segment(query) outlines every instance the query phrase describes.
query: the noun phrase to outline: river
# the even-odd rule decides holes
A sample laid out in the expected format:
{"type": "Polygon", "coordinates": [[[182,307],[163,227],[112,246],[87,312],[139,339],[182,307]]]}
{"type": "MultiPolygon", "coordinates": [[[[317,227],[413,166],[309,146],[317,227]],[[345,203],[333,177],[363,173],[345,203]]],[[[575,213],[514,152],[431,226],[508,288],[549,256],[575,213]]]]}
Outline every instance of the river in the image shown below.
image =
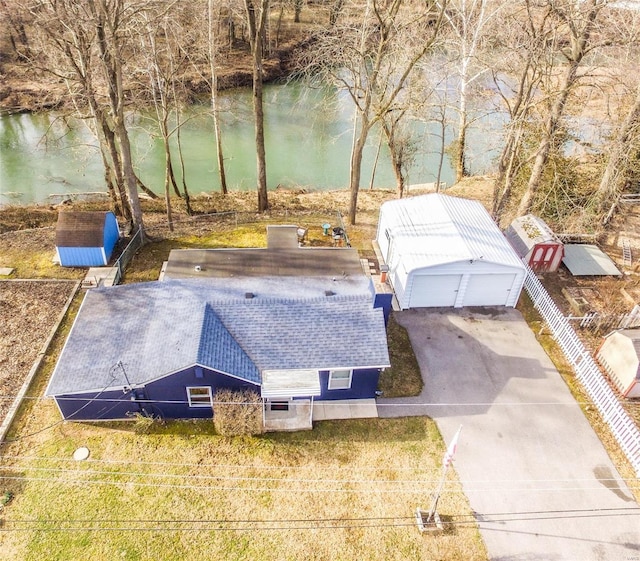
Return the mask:
{"type": "MultiPolygon", "coordinates": [[[[346,93],[331,88],[313,89],[299,82],[265,85],[265,122],[268,184],[270,189],[280,186],[319,190],[345,189],[348,185],[350,152],[352,140],[353,107],[346,93]]],[[[95,138],[83,122],[54,111],[39,113],[0,116],[0,204],[28,204],[56,201],[52,194],[105,192],[102,163],[95,138]]],[[[250,89],[240,89],[221,92],[222,130],[227,177],[230,188],[238,190],[253,190],[256,184],[254,134],[250,89]]],[[[193,104],[183,111],[181,134],[188,188],[192,194],[219,190],[212,121],[207,104],[193,104]]],[[[162,193],[164,182],[164,153],[152,112],[131,114],[130,130],[138,174],[144,183],[157,193],[162,193]]],[[[418,152],[408,174],[409,184],[431,183],[437,179],[440,141],[437,124],[413,123],[418,152]]],[[[496,149],[488,146],[486,128],[483,133],[471,131],[469,161],[472,173],[483,173],[490,165],[496,149]]],[[[394,188],[395,182],[388,153],[383,141],[376,170],[374,186],[378,188],[394,188]]],[[[369,186],[380,137],[375,129],[370,135],[363,162],[362,189],[369,186]]],[[[445,158],[440,180],[450,185],[454,177],[449,158],[445,158]]],[[[451,131],[447,131],[447,142],[451,141],[451,131]]],[[[176,149],[175,168],[179,171],[176,149]]]]}

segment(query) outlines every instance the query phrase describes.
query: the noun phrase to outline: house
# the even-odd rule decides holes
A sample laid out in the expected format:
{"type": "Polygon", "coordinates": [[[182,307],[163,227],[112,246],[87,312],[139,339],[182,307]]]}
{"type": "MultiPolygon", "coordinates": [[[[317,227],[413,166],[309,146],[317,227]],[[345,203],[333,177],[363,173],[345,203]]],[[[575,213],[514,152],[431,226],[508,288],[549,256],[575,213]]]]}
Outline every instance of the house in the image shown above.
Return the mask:
{"type": "Polygon", "coordinates": [[[111,212],[91,212],[65,211],[59,213],[56,229],[56,246],[57,258],[62,266],[71,267],[82,267],[103,266],[107,265],[119,237],[119,229],[115,215],[111,212]]]}
{"type": "Polygon", "coordinates": [[[558,270],[564,256],[564,245],[545,222],[540,218],[529,214],[524,216],[516,218],[505,231],[505,236],[521,259],[531,267],[535,272],[553,272],[558,270]]]}
{"type": "Polygon", "coordinates": [[[480,202],[441,194],[429,194],[385,202],[381,207],[376,240],[380,255],[388,269],[388,277],[401,309],[428,307],[498,306],[514,307],[517,302],[525,279],[525,266],[480,202]]]}
{"type": "Polygon", "coordinates": [[[608,335],[597,352],[596,357],[608,374],[612,382],[624,397],[635,398],[640,397],[640,330],[631,329],[612,332],[608,335]]]}
{"type": "Polygon", "coordinates": [[[375,307],[369,279],[364,274],[337,276],[291,277],[287,276],[189,279],[174,279],[95,289],[86,294],[45,393],[54,398],[63,417],[69,420],[104,420],[125,419],[137,413],[167,418],[205,418],[215,416],[215,394],[219,388],[251,388],[263,397],[266,429],[311,427],[315,403],[374,399],[380,372],[389,365],[383,309],[375,307]],[[300,423],[293,425],[278,425],[283,410],[292,413],[300,423]]]}

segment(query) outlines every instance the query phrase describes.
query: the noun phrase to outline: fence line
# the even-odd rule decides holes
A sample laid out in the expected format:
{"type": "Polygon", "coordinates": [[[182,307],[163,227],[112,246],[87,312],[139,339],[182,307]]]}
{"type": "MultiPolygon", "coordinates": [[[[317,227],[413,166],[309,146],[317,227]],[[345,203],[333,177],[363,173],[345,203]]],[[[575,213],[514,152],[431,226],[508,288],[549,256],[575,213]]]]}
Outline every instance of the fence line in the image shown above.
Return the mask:
{"type": "Polygon", "coordinates": [[[601,332],[608,332],[620,329],[628,329],[640,327],[640,306],[636,305],[628,314],[602,314],[592,311],[583,316],[567,316],[566,319],[572,321],[577,321],[580,328],[587,328],[596,333],[601,332]]]}
{"type": "Polygon", "coordinates": [[[113,285],[119,284],[123,276],[127,266],[137,251],[142,245],[143,241],[141,228],[138,229],[113,266],[116,270],[115,276],[113,280],[113,285]]]}
{"type": "Polygon", "coordinates": [[[540,313],[551,331],[553,336],[571,365],[577,377],[610,429],[638,476],[640,476],[640,431],[633,420],[626,412],[613,391],[605,379],[590,353],[586,349],[571,326],[568,320],[564,317],[532,270],[528,268],[524,286],[535,307],[540,313]]]}

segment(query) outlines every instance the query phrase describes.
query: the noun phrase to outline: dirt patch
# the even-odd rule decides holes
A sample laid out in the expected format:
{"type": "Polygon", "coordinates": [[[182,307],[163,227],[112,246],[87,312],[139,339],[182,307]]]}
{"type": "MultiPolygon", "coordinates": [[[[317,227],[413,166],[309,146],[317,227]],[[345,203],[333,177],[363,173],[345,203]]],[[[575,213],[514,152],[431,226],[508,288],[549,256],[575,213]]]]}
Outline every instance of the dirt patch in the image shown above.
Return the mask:
{"type": "Polygon", "coordinates": [[[0,386],[2,390],[0,400],[0,423],[1,423],[36,359],[57,321],[74,287],[74,283],[65,281],[5,281],[0,281],[0,386]]]}

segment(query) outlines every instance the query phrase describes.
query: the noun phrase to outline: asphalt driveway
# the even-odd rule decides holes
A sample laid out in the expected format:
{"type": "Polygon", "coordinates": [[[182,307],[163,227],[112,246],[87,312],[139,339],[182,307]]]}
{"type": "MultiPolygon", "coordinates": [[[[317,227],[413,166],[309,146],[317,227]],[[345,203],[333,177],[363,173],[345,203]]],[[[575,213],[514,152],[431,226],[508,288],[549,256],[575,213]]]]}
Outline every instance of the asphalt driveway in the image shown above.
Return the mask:
{"type": "Polygon", "coordinates": [[[379,417],[428,415],[435,419],[445,440],[450,441],[459,425],[463,425],[454,464],[477,520],[490,557],[494,560],[640,561],[640,509],[559,374],[517,310],[500,308],[476,309],[427,309],[396,312],[396,320],[408,330],[425,382],[424,392],[417,398],[377,400],[379,417]]]}

